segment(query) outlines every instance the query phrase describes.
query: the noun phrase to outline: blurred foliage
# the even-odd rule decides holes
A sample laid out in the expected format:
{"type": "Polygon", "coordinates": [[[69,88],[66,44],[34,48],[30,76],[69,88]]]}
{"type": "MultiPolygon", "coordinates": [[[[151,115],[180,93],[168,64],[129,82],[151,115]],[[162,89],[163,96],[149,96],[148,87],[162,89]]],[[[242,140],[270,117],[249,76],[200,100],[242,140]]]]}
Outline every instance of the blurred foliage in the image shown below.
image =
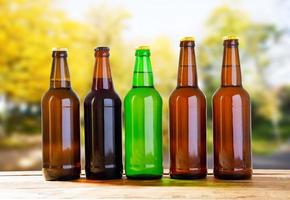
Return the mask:
{"type": "Polygon", "coordinates": [[[63,11],[57,10],[49,0],[30,1],[26,0],[7,1],[2,0],[0,3],[0,44],[6,44],[0,46],[1,56],[0,64],[1,68],[0,74],[1,86],[0,92],[4,93],[11,100],[18,102],[39,103],[42,95],[47,89],[49,84],[49,76],[51,68],[51,49],[54,47],[67,47],[69,50],[69,65],[73,87],[81,97],[84,97],[90,87],[93,68],[93,50],[96,45],[106,45],[113,46],[111,60],[112,66],[116,66],[116,79],[120,81],[127,76],[120,76],[124,69],[127,69],[127,60],[128,56],[119,56],[121,52],[126,52],[126,49],[122,43],[121,36],[121,31],[124,27],[123,22],[130,14],[116,8],[109,8],[104,5],[102,5],[89,14],[87,23],[83,23],[71,20],[67,17],[63,11]],[[14,21],[18,23],[10,23],[14,21]]]}
{"type": "Polygon", "coordinates": [[[176,87],[177,79],[177,57],[174,53],[174,51],[170,41],[167,37],[161,36],[156,38],[153,42],[152,47],[152,61],[154,77],[154,82],[157,89],[160,93],[163,99],[163,114],[162,118],[163,122],[163,134],[164,152],[168,151],[169,139],[169,131],[168,126],[169,112],[168,108],[169,108],[168,102],[171,91],[176,87]]]}
{"type": "MultiPolygon", "coordinates": [[[[11,102],[17,105],[25,103],[29,106],[39,105],[42,96],[49,86],[49,78],[51,67],[51,49],[54,47],[67,47],[69,50],[69,66],[73,89],[76,90],[82,101],[91,86],[94,58],[94,53],[93,49],[98,45],[106,45],[113,46],[111,53],[111,61],[114,80],[117,82],[117,88],[121,90],[123,95],[128,86],[129,82],[128,76],[122,76],[123,72],[126,71],[129,65],[127,51],[122,39],[121,38],[121,32],[124,28],[123,22],[130,14],[117,8],[110,8],[105,5],[101,5],[88,14],[86,23],[75,21],[67,17],[65,13],[61,10],[55,9],[54,3],[58,1],[41,0],[37,1],[21,0],[12,1],[0,0],[0,45],[1,56],[0,61],[0,93],[4,96],[7,104],[11,102]],[[120,52],[124,52],[124,56],[119,56],[120,52]],[[118,84],[121,82],[125,84],[118,84]]],[[[14,108],[6,108],[4,115],[7,116],[1,116],[2,123],[6,125],[4,131],[6,134],[11,132],[18,131],[26,132],[31,122],[27,113],[18,110],[14,108]],[[14,125],[15,120],[20,122],[21,130],[17,129],[14,125]],[[21,117],[26,119],[20,120],[21,117]]],[[[39,113],[34,113],[34,121],[39,122],[39,113]]],[[[39,125],[36,126],[39,133],[39,125]]],[[[32,126],[30,131],[34,132],[32,126]]]]}
{"type": "Polygon", "coordinates": [[[279,122],[279,128],[282,140],[283,139],[289,139],[290,131],[290,114],[289,116],[290,110],[290,86],[282,86],[278,91],[279,106],[281,113],[281,119],[279,122]]]}
{"type": "MultiPolygon", "coordinates": [[[[47,89],[50,70],[49,64],[51,59],[49,50],[55,46],[67,46],[72,52],[79,51],[76,49],[85,49],[86,47],[82,41],[85,35],[83,31],[79,31],[85,29],[83,25],[68,19],[63,12],[57,10],[52,6],[51,1],[47,0],[32,1],[26,0],[14,0],[16,1],[1,0],[0,3],[0,48],[1,54],[0,67],[1,92],[5,94],[10,100],[33,103],[38,103],[44,91],[47,89]]],[[[83,65],[83,56],[80,56],[77,63],[83,65]]],[[[79,70],[78,76],[82,76],[82,70],[79,70]]],[[[82,54],[81,50],[78,54],[82,54]]]]}
{"type": "MultiPolygon", "coordinates": [[[[104,3],[92,8],[88,13],[85,21],[77,21],[68,17],[65,12],[55,7],[57,1],[41,0],[36,1],[24,0],[0,0],[0,50],[1,54],[0,61],[0,94],[5,97],[6,104],[12,102],[16,107],[7,107],[0,117],[0,123],[6,125],[4,130],[5,134],[16,132],[36,133],[40,131],[39,122],[39,111],[29,112],[30,107],[39,106],[42,94],[49,88],[49,78],[51,67],[51,47],[67,47],[69,51],[69,64],[72,86],[83,100],[91,86],[94,60],[94,46],[111,46],[111,54],[110,58],[114,85],[118,93],[123,98],[131,86],[134,63],[134,49],[136,41],[123,41],[123,32],[126,28],[126,20],[130,18],[130,13],[121,8],[108,5],[104,3]],[[25,103],[28,109],[22,110],[16,106],[25,103]]],[[[208,142],[212,141],[211,124],[211,97],[220,83],[220,75],[223,49],[222,42],[222,36],[230,34],[234,34],[240,36],[240,52],[244,85],[251,95],[252,100],[253,138],[258,141],[256,151],[260,152],[272,139],[284,139],[290,137],[290,87],[283,87],[278,90],[270,85],[266,72],[274,60],[270,55],[270,49],[273,44],[278,44],[284,33],[273,24],[256,22],[244,11],[226,6],[221,6],[212,11],[205,25],[206,34],[200,44],[197,40],[197,58],[199,81],[207,97],[208,107],[208,142]]],[[[156,87],[163,97],[164,109],[163,121],[164,139],[165,148],[168,149],[168,98],[172,90],[176,87],[178,58],[170,40],[164,35],[160,35],[153,40],[151,45],[154,77],[156,87]]]]}
{"type": "MultiPolygon", "coordinates": [[[[199,61],[201,69],[201,73],[204,83],[204,90],[208,98],[208,109],[211,107],[211,98],[215,89],[219,85],[223,48],[221,38],[226,35],[237,35],[240,39],[240,55],[242,68],[243,82],[245,87],[249,92],[252,100],[253,126],[253,132],[254,138],[256,137],[263,138],[261,137],[269,138],[273,134],[279,137],[279,132],[277,128],[278,122],[280,118],[280,113],[276,93],[269,83],[269,79],[267,79],[266,70],[270,67],[272,60],[271,61],[270,50],[272,45],[278,43],[280,38],[283,34],[283,32],[277,29],[275,25],[264,23],[259,23],[252,20],[247,13],[241,10],[231,8],[226,6],[222,6],[214,10],[209,17],[206,25],[207,31],[210,35],[206,36],[199,48],[199,61]]],[[[211,109],[209,109],[208,115],[211,116],[211,109]]]]}
{"type": "MultiPolygon", "coordinates": [[[[0,145],[1,149],[9,150],[7,149],[13,150],[17,149],[20,150],[24,150],[33,148],[41,146],[41,140],[42,138],[38,135],[34,135],[27,137],[27,135],[23,135],[23,132],[19,132],[21,133],[16,133],[12,134],[14,135],[8,136],[0,140],[0,145]]],[[[3,167],[2,165],[0,169],[3,167]]]]}

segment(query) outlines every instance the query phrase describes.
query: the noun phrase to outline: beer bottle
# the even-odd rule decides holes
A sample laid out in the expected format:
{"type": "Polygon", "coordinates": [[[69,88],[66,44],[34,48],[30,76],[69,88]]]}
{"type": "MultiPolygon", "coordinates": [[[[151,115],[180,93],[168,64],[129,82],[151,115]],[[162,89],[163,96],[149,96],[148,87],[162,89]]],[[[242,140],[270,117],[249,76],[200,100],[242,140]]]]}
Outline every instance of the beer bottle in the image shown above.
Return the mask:
{"type": "Polygon", "coordinates": [[[123,170],[122,165],[122,151],[121,108],[121,101],[114,89],[111,75],[109,57],[109,47],[99,47],[95,49],[95,63],[92,88],[90,92],[86,97],[84,103],[85,133],[85,163],[86,177],[89,179],[112,179],[121,178],[123,170]]]}
{"type": "Polygon", "coordinates": [[[221,86],[215,93],[213,97],[213,122],[214,144],[214,177],[222,179],[246,179],[251,178],[252,174],[251,149],[251,121],[250,98],[247,92],[242,86],[241,73],[238,46],[238,38],[233,36],[224,37],[224,50],[221,79],[221,86]]]}
{"type": "Polygon", "coordinates": [[[76,179],[80,177],[80,130],[79,107],[79,99],[78,97],[71,88],[70,79],[67,61],[67,50],[62,48],[53,49],[52,55],[53,59],[50,80],[50,88],[43,97],[42,102],[42,125],[43,147],[43,171],[46,180],[65,180],[76,179]]]}
{"type": "Polygon", "coordinates": [[[180,43],[180,50],[179,65],[177,87],[172,93],[169,100],[170,130],[170,178],[183,179],[205,178],[207,174],[206,153],[206,100],[205,96],[198,86],[196,67],[195,54],[194,48],[195,44],[194,38],[190,37],[184,37],[180,43]]]}
{"type": "Polygon", "coordinates": [[[153,77],[150,58],[150,49],[145,46],[140,46],[136,51],[135,55],[136,57],[133,79],[133,88],[128,93],[125,98],[125,156],[125,169],[127,177],[133,179],[156,179],[161,178],[163,173],[162,146],[162,101],[161,97],[153,85],[153,77]]]}

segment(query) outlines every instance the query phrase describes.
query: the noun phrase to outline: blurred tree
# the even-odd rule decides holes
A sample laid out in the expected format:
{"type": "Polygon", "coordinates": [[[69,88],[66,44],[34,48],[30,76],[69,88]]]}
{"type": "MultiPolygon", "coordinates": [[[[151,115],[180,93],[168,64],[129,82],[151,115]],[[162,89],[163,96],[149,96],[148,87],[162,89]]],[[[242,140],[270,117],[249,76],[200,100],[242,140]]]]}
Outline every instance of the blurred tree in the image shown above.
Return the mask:
{"type": "Polygon", "coordinates": [[[168,158],[169,140],[169,132],[168,128],[169,110],[168,111],[169,96],[170,94],[176,86],[177,82],[177,78],[178,64],[177,60],[178,56],[175,53],[172,45],[169,38],[165,36],[158,36],[153,42],[151,46],[152,52],[151,51],[152,57],[152,64],[154,76],[154,82],[155,86],[160,93],[162,97],[163,101],[163,131],[164,157],[165,162],[170,158],[168,158]]]}
{"type": "MultiPolygon", "coordinates": [[[[112,53],[112,70],[118,87],[120,82],[128,82],[127,76],[122,76],[127,69],[127,55],[119,56],[127,51],[126,45],[123,44],[121,36],[124,26],[123,21],[130,15],[120,8],[108,7],[101,5],[93,10],[85,22],[72,20],[68,17],[64,11],[56,8],[57,1],[41,0],[37,1],[21,0],[10,1],[6,0],[0,0],[0,50],[1,54],[0,61],[0,95],[5,96],[4,100],[18,104],[24,103],[29,107],[38,106],[43,94],[49,87],[49,79],[51,67],[51,49],[54,47],[65,47],[69,49],[69,63],[72,85],[82,99],[88,91],[92,82],[92,77],[94,58],[94,47],[101,45],[106,45],[113,46],[112,53]]],[[[1,123],[9,123],[9,117],[5,116],[1,123]]],[[[6,128],[5,132],[11,129],[6,128]]],[[[9,111],[4,111],[8,115],[9,111]]],[[[39,118],[38,114],[34,116],[39,118]]]]}
{"type": "MultiPolygon", "coordinates": [[[[128,72],[128,68],[133,64],[134,55],[132,49],[129,45],[124,43],[122,36],[122,32],[125,30],[126,26],[125,21],[130,17],[130,13],[129,13],[124,9],[117,7],[108,6],[107,4],[103,3],[93,8],[89,11],[86,22],[89,26],[89,30],[88,32],[87,39],[89,43],[89,49],[92,49],[97,46],[110,46],[110,59],[114,86],[119,94],[123,97],[131,85],[130,81],[131,79],[130,75],[124,75],[128,72]]],[[[92,73],[93,70],[93,58],[92,62],[89,67],[92,73]]],[[[93,56],[93,51],[90,51],[89,58],[93,56]]],[[[87,86],[87,89],[89,89],[91,85],[91,80],[87,86]]]]}
{"type": "MultiPolygon", "coordinates": [[[[222,42],[223,36],[233,34],[239,36],[240,40],[240,52],[242,67],[242,73],[248,75],[243,77],[244,85],[249,92],[252,98],[252,101],[257,102],[253,108],[253,113],[255,113],[261,117],[269,120],[272,124],[272,132],[278,137],[278,131],[277,127],[279,118],[280,117],[276,93],[269,83],[270,82],[266,73],[271,64],[271,57],[269,53],[272,45],[277,43],[283,32],[279,31],[275,25],[255,22],[250,18],[246,12],[226,6],[222,6],[215,9],[207,20],[206,28],[207,32],[211,34],[204,39],[199,48],[199,59],[202,71],[202,76],[205,88],[206,95],[208,96],[208,108],[211,108],[211,99],[214,91],[219,85],[223,49],[222,42]]],[[[256,122],[254,128],[254,133],[255,131],[256,122]]],[[[207,110],[211,113],[211,109],[207,110]]]]}
{"type": "Polygon", "coordinates": [[[281,134],[281,136],[283,139],[290,138],[290,114],[289,116],[290,110],[290,87],[289,85],[287,86],[282,86],[278,91],[279,102],[279,106],[281,111],[281,115],[282,115],[281,119],[279,122],[279,126],[281,134]]]}
{"type": "Polygon", "coordinates": [[[0,63],[1,67],[0,76],[1,85],[0,92],[4,94],[15,101],[19,101],[31,103],[38,103],[42,95],[49,85],[49,76],[51,68],[51,47],[67,47],[69,50],[69,63],[72,82],[73,86],[82,98],[86,93],[91,83],[91,76],[93,69],[93,48],[100,44],[105,45],[114,46],[113,52],[116,52],[113,57],[113,65],[122,65],[121,69],[117,68],[113,68],[113,72],[120,70],[117,74],[121,74],[125,66],[123,57],[118,55],[124,52],[125,48],[122,42],[121,33],[124,28],[123,21],[130,15],[121,9],[111,8],[101,5],[93,10],[89,16],[89,20],[85,22],[78,22],[68,18],[64,12],[55,8],[57,1],[41,0],[37,1],[21,0],[10,1],[6,0],[0,1],[0,45],[1,56],[0,63]]]}
{"type": "Polygon", "coordinates": [[[1,67],[0,75],[1,87],[0,92],[6,95],[11,100],[32,103],[36,103],[40,101],[41,96],[48,87],[50,70],[51,56],[51,48],[55,46],[71,47],[81,44],[80,42],[76,44],[70,44],[76,40],[81,41],[81,36],[80,31],[82,26],[66,18],[64,14],[53,7],[51,1],[47,0],[32,1],[26,0],[17,0],[13,1],[3,0],[0,3],[0,44],[1,58],[0,63],[1,67]]]}

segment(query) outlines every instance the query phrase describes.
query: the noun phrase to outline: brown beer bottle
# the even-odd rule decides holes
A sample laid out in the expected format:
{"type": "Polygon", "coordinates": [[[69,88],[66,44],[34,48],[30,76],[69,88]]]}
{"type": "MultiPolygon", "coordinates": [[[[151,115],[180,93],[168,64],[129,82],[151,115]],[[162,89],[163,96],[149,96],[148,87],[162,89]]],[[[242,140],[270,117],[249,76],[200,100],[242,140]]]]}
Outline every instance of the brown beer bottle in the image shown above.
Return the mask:
{"type": "Polygon", "coordinates": [[[86,96],[84,104],[85,120],[85,157],[86,163],[85,167],[86,171],[86,177],[89,179],[114,179],[121,178],[123,170],[122,163],[122,137],[121,114],[121,101],[114,89],[111,75],[109,57],[109,47],[99,47],[95,49],[95,66],[92,87],[90,93],[86,96]]]}
{"type": "Polygon", "coordinates": [[[206,100],[205,96],[198,86],[196,67],[195,54],[194,48],[196,43],[192,37],[186,37],[180,41],[180,48],[179,66],[177,88],[172,93],[169,100],[170,128],[170,178],[183,179],[205,178],[207,174],[206,147],[206,100]]]}
{"type": "Polygon", "coordinates": [[[215,93],[213,97],[213,123],[214,145],[214,177],[222,179],[247,179],[251,178],[252,174],[251,149],[251,118],[250,97],[242,85],[240,64],[238,46],[238,38],[233,36],[224,37],[224,49],[222,69],[221,80],[221,86],[215,93]]]}
{"type": "Polygon", "coordinates": [[[42,125],[43,147],[43,171],[46,180],[68,180],[80,178],[80,130],[79,107],[79,97],[72,91],[70,83],[70,79],[67,61],[67,50],[62,48],[60,49],[54,49],[52,53],[53,60],[52,65],[52,69],[50,79],[50,88],[43,97],[42,102],[42,125]]]}

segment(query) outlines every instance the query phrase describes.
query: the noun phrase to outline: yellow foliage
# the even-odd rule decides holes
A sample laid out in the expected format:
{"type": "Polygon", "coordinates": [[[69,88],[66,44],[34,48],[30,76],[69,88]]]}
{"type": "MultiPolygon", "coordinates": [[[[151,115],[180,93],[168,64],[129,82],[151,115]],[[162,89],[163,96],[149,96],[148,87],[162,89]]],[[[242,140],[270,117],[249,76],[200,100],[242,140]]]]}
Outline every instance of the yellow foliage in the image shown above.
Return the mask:
{"type": "Polygon", "coordinates": [[[51,67],[51,49],[54,47],[65,47],[69,49],[69,55],[68,60],[72,83],[73,88],[76,90],[80,97],[84,97],[89,90],[92,79],[94,56],[93,48],[99,45],[114,45],[113,53],[117,56],[112,56],[113,74],[120,74],[125,67],[126,60],[119,54],[125,50],[120,38],[120,34],[123,28],[122,22],[128,15],[127,13],[117,9],[111,10],[102,6],[98,9],[103,12],[92,12],[87,23],[77,22],[67,17],[61,10],[57,10],[53,5],[54,1],[44,0],[33,1],[27,0],[7,1],[0,1],[0,50],[1,54],[0,61],[0,93],[4,94],[15,101],[35,103],[39,102],[43,93],[49,88],[49,78],[51,67]]]}

